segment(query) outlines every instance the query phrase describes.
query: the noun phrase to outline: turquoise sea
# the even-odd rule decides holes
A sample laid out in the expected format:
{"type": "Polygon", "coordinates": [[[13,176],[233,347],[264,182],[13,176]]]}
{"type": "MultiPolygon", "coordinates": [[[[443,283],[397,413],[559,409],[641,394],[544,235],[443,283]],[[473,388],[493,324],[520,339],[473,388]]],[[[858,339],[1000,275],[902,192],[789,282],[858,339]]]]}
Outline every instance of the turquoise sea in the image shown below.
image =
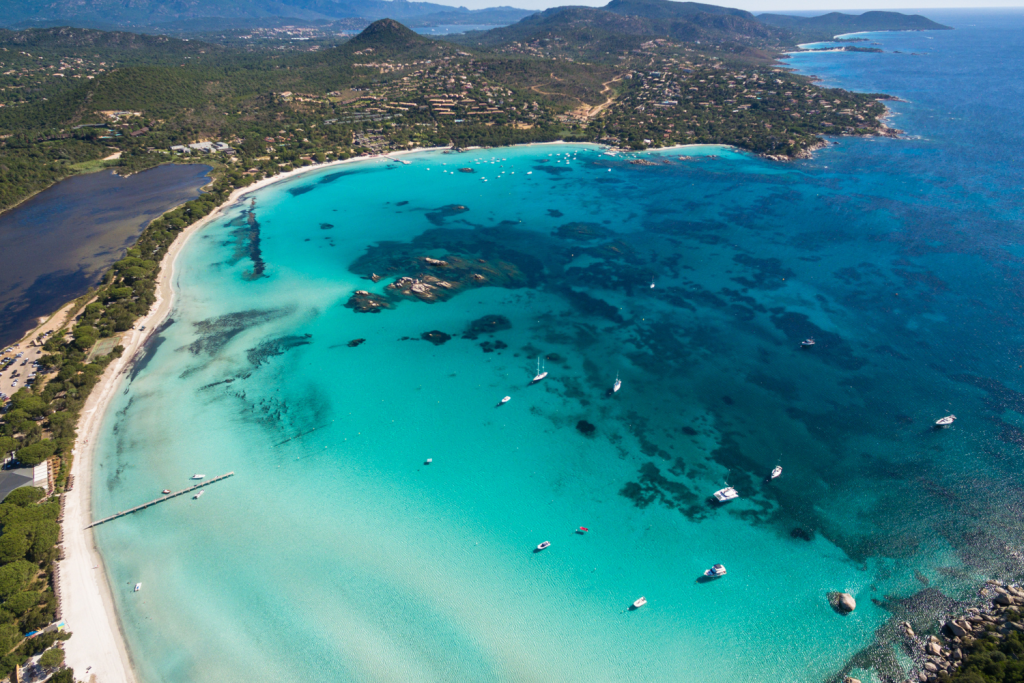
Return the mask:
{"type": "Polygon", "coordinates": [[[842,140],[810,161],[782,165],[719,146],[615,156],[596,146],[563,144],[408,156],[409,165],[379,159],[324,169],[257,191],[192,240],[179,259],[176,308],[110,408],[99,447],[94,499],[97,518],[187,486],[192,473],[237,475],[208,487],[199,501],[184,497],[102,526],[96,531],[133,659],[143,681],[828,681],[851,671],[863,680],[887,680],[905,664],[894,623],[907,618],[922,632],[955,600],[969,598],[981,579],[1021,574],[1024,413],[1021,292],[1024,283],[1018,117],[1023,18],[1010,13],[937,15],[956,32],[871,35],[887,52],[800,55],[791,65],[835,85],[896,95],[894,126],[907,130],[907,139],[842,140]],[[395,278],[427,273],[468,284],[433,304],[391,293],[389,310],[362,314],[343,306],[358,289],[386,297],[395,278]],[[856,612],[840,617],[827,604],[829,591],[848,591],[858,599],[856,612]],[[727,481],[742,497],[722,507],[708,501],[727,481]],[[712,563],[726,564],[728,575],[711,583],[697,580],[712,563]],[[959,418],[950,429],[934,430],[933,420],[952,412],[959,418]],[[531,387],[539,355],[550,375],[531,387]],[[439,345],[420,337],[434,330],[452,336],[439,345]]]}

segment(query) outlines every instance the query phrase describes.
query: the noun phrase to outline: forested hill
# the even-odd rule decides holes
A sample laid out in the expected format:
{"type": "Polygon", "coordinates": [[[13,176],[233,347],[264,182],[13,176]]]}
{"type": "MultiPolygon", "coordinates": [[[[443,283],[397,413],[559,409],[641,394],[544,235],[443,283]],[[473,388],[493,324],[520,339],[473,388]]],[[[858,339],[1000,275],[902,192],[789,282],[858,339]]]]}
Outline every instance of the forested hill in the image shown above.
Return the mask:
{"type": "Polygon", "coordinates": [[[6,53],[0,59],[6,67],[19,66],[15,63],[18,55],[36,60],[53,56],[63,58],[90,57],[101,54],[105,62],[112,64],[124,62],[133,64],[178,63],[185,59],[201,59],[205,54],[216,58],[226,53],[221,47],[201,42],[181,40],[164,36],[156,36],[117,31],[109,32],[84,28],[56,27],[41,29],[29,29],[17,31],[0,29],[0,49],[6,53]]]}
{"type": "Polygon", "coordinates": [[[801,38],[808,36],[816,38],[829,38],[839,34],[869,31],[942,30],[951,30],[950,27],[939,24],[921,15],[908,15],[897,12],[879,11],[870,11],[855,15],[835,12],[813,17],[796,16],[766,13],[758,15],[756,19],[765,24],[789,30],[801,38]]]}

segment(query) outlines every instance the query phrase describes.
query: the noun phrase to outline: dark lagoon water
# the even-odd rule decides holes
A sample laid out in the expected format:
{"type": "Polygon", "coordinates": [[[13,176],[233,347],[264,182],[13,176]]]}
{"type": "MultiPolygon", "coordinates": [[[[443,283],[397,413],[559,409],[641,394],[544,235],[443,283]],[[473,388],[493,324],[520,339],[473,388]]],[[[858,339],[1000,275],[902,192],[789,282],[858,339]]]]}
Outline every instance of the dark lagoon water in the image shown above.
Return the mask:
{"type": "Polygon", "coordinates": [[[905,618],[926,634],[954,601],[970,599],[985,577],[1018,578],[1024,570],[1024,316],[1024,218],[1020,207],[1024,38],[1020,13],[942,15],[957,31],[872,35],[886,53],[819,53],[793,58],[792,65],[831,84],[901,96],[892,106],[906,139],[845,139],[806,162],[779,164],[720,147],[646,153],[647,166],[594,146],[560,145],[408,156],[409,166],[379,160],[323,169],[262,189],[194,238],[180,256],[174,317],[108,411],[98,452],[94,494],[97,517],[143,502],[194,474],[238,473],[194,501],[171,502],[96,529],[133,659],[145,681],[773,681],[904,680],[908,669],[895,624],[905,618]],[[461,283],[458,293],[429,304],[386,287],[404,274],[461,283]],[[377,294],[392,307],[371,315],[344,306],[358,289],[377,294]],[[828,606],[829,591],[850,591],[859,607],[842,617],[828,606]],[[708,499],[728,481],[741,498],[721,507],[708,499]],[[712,583],[697,580],[706,567],[721,562],[729,575],[712,583]],[[538,355],[545,357],[549,378],[531,386],[538,355]],[[959,418],[951,428],[935,429],[934,420],[952,412],[959,418]],[[642,594],[648,606],[626,610],[642,594]]]}
{"type": "Polygon", "coordinates": [[[167,164],[124,178],[109,171],[67,178],[0,216],[0,347],[14,342],[35,325],[36,318],[50,314],[67,301],[80,295],[99,280],[103,273],[136,239],[145,225],[164,212],[199,195],[199,189],[208,182],[209,166],[167,164]]]}

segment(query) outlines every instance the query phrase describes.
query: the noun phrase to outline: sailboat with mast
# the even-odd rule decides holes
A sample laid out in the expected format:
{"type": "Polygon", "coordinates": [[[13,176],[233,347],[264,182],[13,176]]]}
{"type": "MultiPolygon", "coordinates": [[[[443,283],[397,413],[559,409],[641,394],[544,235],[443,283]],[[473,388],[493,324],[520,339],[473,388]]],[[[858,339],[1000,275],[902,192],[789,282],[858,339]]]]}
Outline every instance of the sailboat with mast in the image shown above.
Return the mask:
{"type": "Polygon", "coordinates": [[[619,373],[617,372],[616,378],[612,389],[612,393],[615,393],[619,391],[621,387],[621,381],[619,378],[619,373]]]}
{"type": "Polygon", "coordinates": [[[539,382],[548,376],[548,372],[543,369],[542,362],[540,357],[538,357],[537,366],[537,373],[533,379],[531,380],[531,384],[537,383],[539,382]]]}

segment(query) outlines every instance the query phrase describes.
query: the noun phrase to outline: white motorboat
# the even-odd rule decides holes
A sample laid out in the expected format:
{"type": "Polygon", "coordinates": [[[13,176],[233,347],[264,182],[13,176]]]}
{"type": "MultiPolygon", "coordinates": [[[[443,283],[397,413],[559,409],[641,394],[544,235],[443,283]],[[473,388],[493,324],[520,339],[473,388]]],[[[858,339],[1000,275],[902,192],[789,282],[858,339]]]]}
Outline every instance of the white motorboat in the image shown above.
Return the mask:
{"type": "Polygon", "coordinates": [[[205,478],[205,474],[197,474],[199,473],[195,474],[190,478],[193,480],[200,480],[204,478],[205,478]]]}
{"type": "Polygon", "coordinates": [[[771,472],[770,479],[774,479],[780,476],[782,472],[782,470],[781,466],[776,466],[771,472]]]}
{"type": "Polygon", "coordinates": [[[618,374],[618,372],[614,383],[612,391],[614,392],[612,393],[618,392],[620,389],[622,384],[618,374]]]}
{"type": "Polygon", "coordinates": [[[200,491],[196,493],[193,497],[193,500],[195,500],[199,498],[203,495],[205,491],[200,490],[200,491]]]}
{"type": "Polygon", "coordinates": [[[500,404],[504,404],[511,400],[511,397],[509,396],[505,396],[505,397],[501,399],[500,404]]]}
{"type": "Polygon", "coordinates": [[[723,564],[715,564],[709,569],[704,572],[704,576],[711,578],[717,578],[726,575],[727,571],[723,564]]]}
{"type": "Polygon", "coordinates": [[[807,348],[815,345],[816,343],[813,337],[806,339],[801,342],[801,348],[807,348]]]}
{"type": "Polygon", "coordinates": [[[424,463],[425,465],[429,465],[432,464],[432,458],[427,458],[424,463]]]}
{"type": "Polygon", "coordinates": [[[935,422],[935,426],[946,426],[950,425],[957,419],[956,416],[951,414],[951,415],[946,416],[939,419],[935,422]]]}
{"type": "Polygon", "coordinates": [[[162,492],[163,495],[166,495],[171,493],[172,492],[168,489],[164,489],[162,492]]]}
{"type": "Polygon", "coordinates": [[[140,591],[142,586],[141,582],[135,585],[134,592],[138,592],[140,591]]]}
{"type": "Polygon", "coordinates": [[[652,282],[651,280],[650,287],[651,289],[655,288],[655,280],[652,276],[652,282]]]}
{"type": "Polygon", "coordinates": [[[542,366],[541,359],[538,357],[537,373],[533,379],[531,380],[531,384],[536,383],[542,380],[548,376],[548,371],[543,371],[542,366]]]}
{"type": "Polygon", "coordinates": [[[545,541],[541,543],[536,547],[536,551],[540,551],[550,547],[551,543],[549,541],[545,541]]]}
{"type": "Polygon", "coordinates": [[[643,606],[647,604],[647,601],[645,597],[642,596],[632,603],[632,609],[636,609],[643,606]]]}
{"type": "Polygon", "coordinates": [[[739,496],[738,492],[732,487],[726,487],[714,493],[714,497],[718,502],[723,503],[738,498],[739,496]]]}

